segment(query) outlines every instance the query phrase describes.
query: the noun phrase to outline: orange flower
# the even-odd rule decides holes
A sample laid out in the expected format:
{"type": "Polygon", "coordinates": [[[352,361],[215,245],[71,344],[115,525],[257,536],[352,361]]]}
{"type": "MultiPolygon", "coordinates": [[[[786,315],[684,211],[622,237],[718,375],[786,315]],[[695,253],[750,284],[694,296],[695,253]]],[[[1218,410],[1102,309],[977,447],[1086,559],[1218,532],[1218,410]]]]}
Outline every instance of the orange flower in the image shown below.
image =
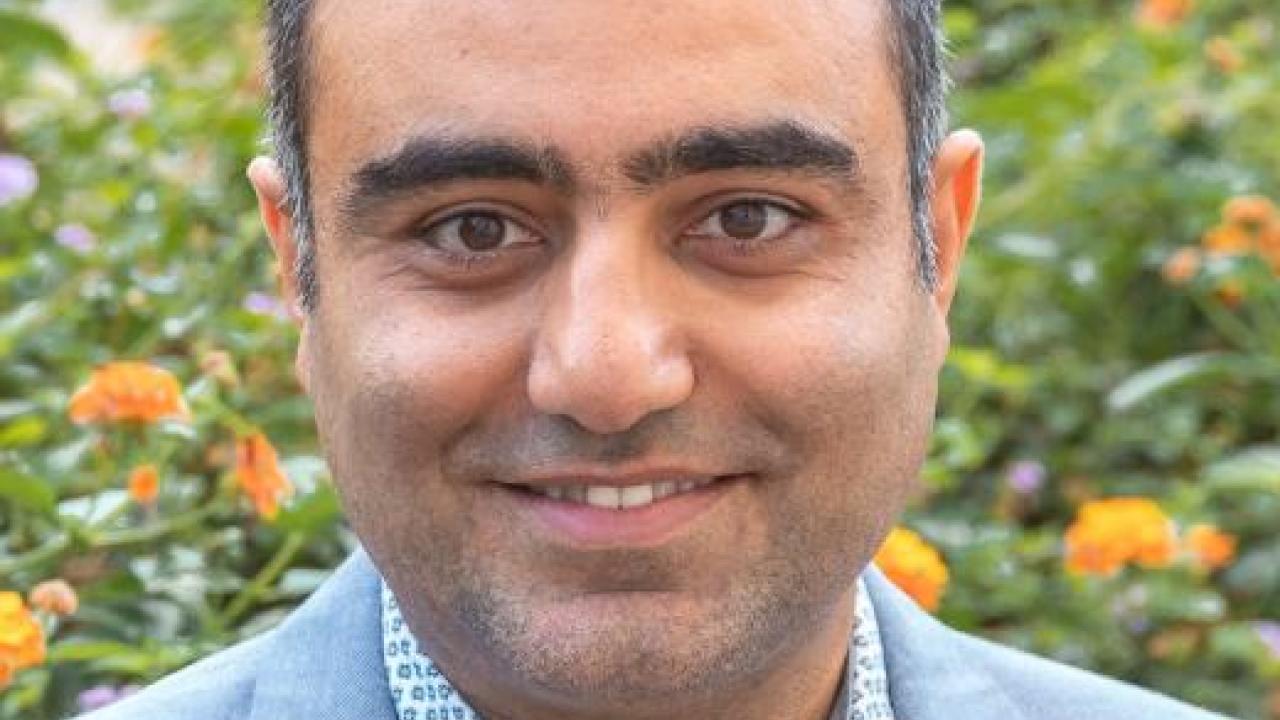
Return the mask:
{"type": "Polygon", "coordinates": [[[23,602],[21,595],[11,591],[0,592],[0,688],[6,686],[17,671],[44,663],[46,652],[44,633],[40,624],[23,602]]]}
{"type": "Polygon", "coordinates": [[[118,362],[105,365],[95,370],[87,384],[76,391],[70,402],[69,413],[72,421],[78,424],[93,422],[123,422],[152,423],[164,418],[189,419],[190,413],[181,395],[180,387],[174,376],[164,369],[146,363],[118,362]]]}
{"type": "Polygon", "coordinates": [[[240,489],[251,499],[258,514],[270,520],[275,518],[278,513],[280,501],[292,493],[292,487],[280,467],[276,451],[264,434],[259,432],[236,439],[236,476],[240,489]]]}
{"type": "Polygon", "coordinates": [[[1259,252],[1277,276],[1280,277],[1280,217],[1266,226],[1259,235],[1257,246],[1259,252]]]}
{"type": "Polygon", "coordinates": [[[1139,25],[1156,30],[1167,30],[1179,24],[1185,19],[1192,9],[1193,0],[1142,0],[1136,12],[1136,18],[1139,25]]]}
{"type": "Polygon", "coordinates": [[[1245,227],[1263,226],[1271,222],[1276,216],[1276,208],[1269,198],[1258,195],[1233,197],[1224,206],[1222,212],[1223,219],[1229,224],[1245,227]]]}
{"type": "Polygon", "coordinates": [[[1237,224],[1232,223],[1218,226],[1208,231],[1202,238],[1202,244],[1209,253],[1215,255],[1236,255],[1249,252],[1253,246],[1253,239],[1249,233],[1237,224]]]}
{"type": "Polygon", "coordinates": [[[128,494],[137,503],[141,505],[152,505],[158,497],[159,478],[157,469],[153,465],[147,464],[135,468],[130,474],[128,481],[128,494]]]}
{"type": "Polygon", "coordinates": [[[1244,59],[1240,53],[1226,37],[1216,36],[1207,41],[1204,47],[1205,55],[1214,66],[1221,72],[1225,74],[1233,74],[1244,67],[1244,59]]]}
{"type": "Polygon", "coordinates": [[[894,583],[928,611],[936,611],[939,606],[942,594],[949,580],[949,572],[938,551],[921,538],[917,533],[903,527],[895,527],[890,533],[876,555],[874,561],[894,583]]]}
{"type": "Polygon", "coordinates": [[[1237,538],[1233,535],[1224,532],[1209,524],[1198,524],[1191,527],[1186,534],[1184,545],[1198,565],[1206,569],[1213,570],[1228,566],[1235,557],[1237,538]]]}
{"type": "Polygon", "coordinates": [[[1201,262],[1201,252],[1195,247],[1182,247],[1166,260],[1162,268],[1162,274],[1167,283],[1174,285],[1183,285],[1190,281],[1198,272],[1201,262]]]}
{"type": "Polygon", "coordinates": [[[1177,547],[1173,523],[1154,502],[1146,498],[1121,497],[1084,503],[1078,512],[1076,519],[1066,532],[1066,566],[1071,572],[1107,576],[1114,574],[1131,561],[1147,567],[1165,567],[1172,563],[1177,547]]]}
{"type": "Polygon", "coordinates": [[[44,581],[36,585],[29,594],[29,601],[31,606],[56,615],[64,616],[74,614],[78,606],[78,597],[75,591],[65,580],[58,579],[44,581]]]}

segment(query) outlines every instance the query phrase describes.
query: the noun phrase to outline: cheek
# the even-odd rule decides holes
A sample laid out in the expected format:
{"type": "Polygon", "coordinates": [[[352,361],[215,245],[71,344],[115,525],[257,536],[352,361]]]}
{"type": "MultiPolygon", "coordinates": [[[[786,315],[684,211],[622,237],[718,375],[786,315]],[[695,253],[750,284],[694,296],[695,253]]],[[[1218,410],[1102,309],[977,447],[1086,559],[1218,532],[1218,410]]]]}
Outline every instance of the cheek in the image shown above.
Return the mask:
{"type": "Polygon", "coordinates": [[[313,395],[315,399],[317,422],[336,476],[347,485],[358,485],[374,492],[351,489],[344,493],[356,505],[384,501],[392,509],[393,502],[421,500],[414,495],[437,489],[444,480],[439,471],[441,454],[454,440],[501,405],[522,397],[517,369],[522,359],[520,321],[500,312],[450,315],[446,320],[422,298],[378,299],[368,302],[333,303],[315,342],[313,395]]]}
{"type": "Polygon", "coordinates": [[[861,535],[886,527],[886,519],[897,514],[916,479],[926,448],[934,411],[936,372],[932,367],[928,325],[913,298],[897,305],[874,297],[855,300],[834,293],[827,299],[816,293],[802,308],[760,317],[755,343],[740,345],[728,355],[751,360],[737,363],[736,391],[749,397],[754,412],[785,434],[801,465],[795,476],[806,483],[799,496],[813,514],[861,535]]]}

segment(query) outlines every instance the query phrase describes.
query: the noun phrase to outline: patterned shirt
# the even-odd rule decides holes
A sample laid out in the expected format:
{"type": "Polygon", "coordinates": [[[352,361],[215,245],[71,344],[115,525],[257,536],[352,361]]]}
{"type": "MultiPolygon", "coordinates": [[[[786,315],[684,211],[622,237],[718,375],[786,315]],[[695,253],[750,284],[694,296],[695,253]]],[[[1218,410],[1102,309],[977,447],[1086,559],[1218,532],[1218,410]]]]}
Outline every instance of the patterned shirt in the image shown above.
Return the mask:
{"type": "MultiPolygon", "coordinates": [[[[452,686],[432,660],[420,651],[400,612],[398,601],[384,580],[382,586],[382,628],[384,660],[398,720],[482,720],[452,686]]],[[[830,720],[894,720],[889,694],[881,642],[874,609],[860,577],[856,586],[856,621],[839,698],[834,705],[830,720]]]]}

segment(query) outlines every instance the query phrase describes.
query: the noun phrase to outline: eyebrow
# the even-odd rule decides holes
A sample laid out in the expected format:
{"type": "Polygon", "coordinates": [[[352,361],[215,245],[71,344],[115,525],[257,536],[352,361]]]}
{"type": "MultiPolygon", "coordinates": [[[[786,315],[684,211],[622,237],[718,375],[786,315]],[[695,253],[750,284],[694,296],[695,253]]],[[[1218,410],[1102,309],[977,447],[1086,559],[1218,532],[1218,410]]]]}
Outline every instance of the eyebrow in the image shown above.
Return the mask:
{"type": "Polygon", "coordinates": [[[564,192],[570,192],[575,184],[572,169],[560,151],[553,147],[539,148],[502,138],[454,138],[424,135],[412,138],[388,155],[367,162],[355,172],[341,202],[343,213],[350,221],[364,217],[383,203],[411,192],[465,180],[517,181],[549,186],[564,192]]]}
{"type": "MultiPolygon", "coordinates": [[[[554,146],[539,146],[502,137],[457,138],[435,135],[417,135],[389,154],[368,161],[353,174],[349,187],[340,198],[339,209],[348,227],[358,227],[385,203],[412,192],[466,180],[516,181],[548,186],[564,194],[571,194],[577,185],[574,170],[562,150],[554,146]]],[[[836,137],[789,119],[748,126],[703,126],[643,148],[626,156],[620,165],[625,176],[644,191],[689,175],[736,170],[808,173],[833,179],[849,187],[859,179],[857,154],[850,145],[836,137]]]]}
{"type": "Polygon", "coordinates": [[[639,186],[650,189],[684,176],[719,171],[742,170],[800,172],[827,176],[850,185],[857,180],[859,164],[858,157],[853,147],[836,137],[790,120],[783,120],[752,126],[705,126],[669,140],[662,141],[631,156],[623,165],[624,174],[639,186]]]}

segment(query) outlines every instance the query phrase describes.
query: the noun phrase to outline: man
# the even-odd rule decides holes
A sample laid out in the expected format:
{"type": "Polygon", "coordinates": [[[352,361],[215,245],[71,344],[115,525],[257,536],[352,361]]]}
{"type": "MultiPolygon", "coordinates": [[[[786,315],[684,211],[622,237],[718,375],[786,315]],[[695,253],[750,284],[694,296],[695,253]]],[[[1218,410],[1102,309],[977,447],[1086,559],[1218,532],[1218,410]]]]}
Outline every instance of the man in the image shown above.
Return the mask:
{"type": "Polygon", "coordinates": [[[867,565],[908,499],[927,445],[958,267],[978,202],[982,144],[972,131],[945,136],[937,2],[929,0],[772,0],[499,2],[276,0],[268,4],[278,161],[256,160],[249,171],[276,254],[303,334],[296,362],[349,519],[364,546],[294,617],[267,635],[210,659],[97,716],[101,718],[509,718],[514,720],[668,718],[1207,718],[1177,702],[945,630],[867,565]]]}

